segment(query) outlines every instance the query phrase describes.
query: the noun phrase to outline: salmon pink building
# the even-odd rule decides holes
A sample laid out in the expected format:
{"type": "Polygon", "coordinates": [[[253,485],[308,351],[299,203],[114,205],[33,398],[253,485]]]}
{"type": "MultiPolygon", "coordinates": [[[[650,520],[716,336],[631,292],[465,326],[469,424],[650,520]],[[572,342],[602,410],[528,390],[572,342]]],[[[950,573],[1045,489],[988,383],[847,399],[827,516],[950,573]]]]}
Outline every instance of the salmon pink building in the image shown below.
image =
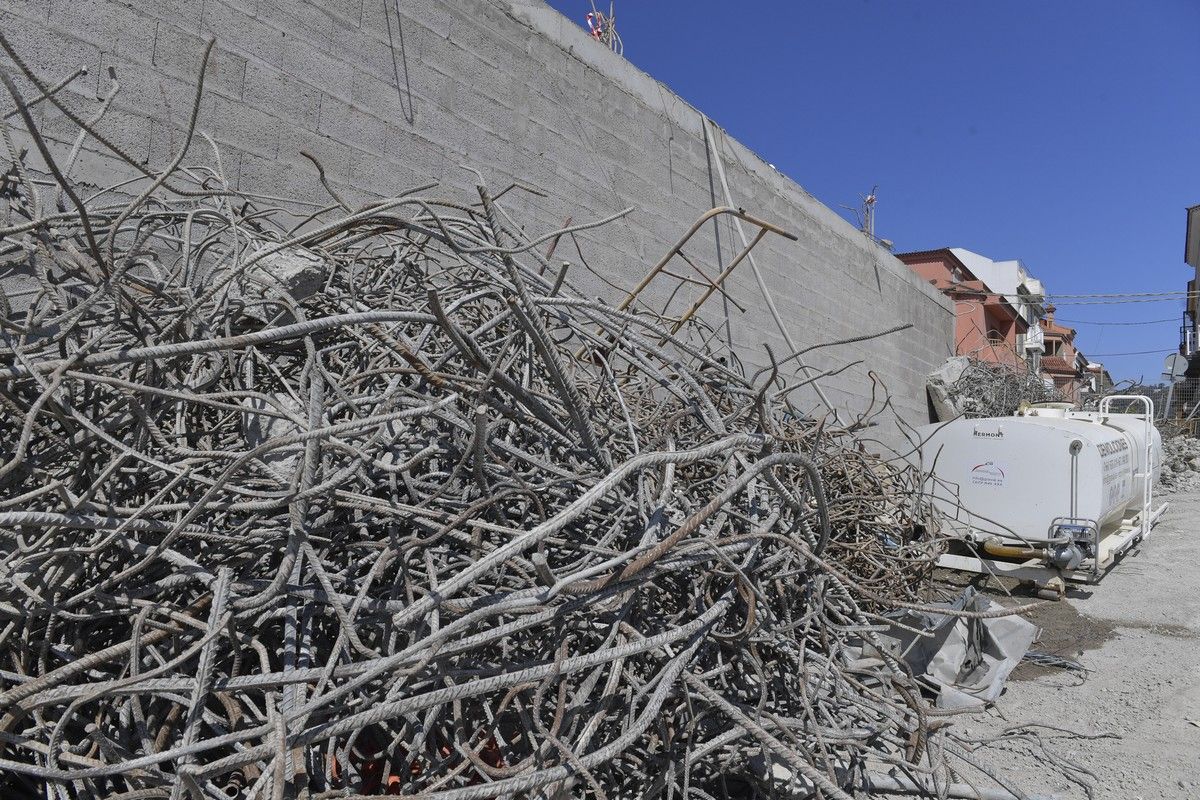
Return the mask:
{"type": "Polygon", "coordinates": [[[996,261],[963,248],[944,248],[936,250],[902,253],[896,257],[954,301],[956,354],[970,356],[993,363],[1002,363],[1037,373],[1070,401],[1079,403],[1085,390],[1099,391],[1092,384],[1103,384],[1089,369],[1089,361],[1075,345],[1076,331],[1055,321],[1053,306],[1043,307],[1045,293],[1041,282],[1032,277],[1020,261],[996,261]]]}
{"type": "Polygon", "coordinates": [[[1068,400],[1075,403],[1080,402],[1083,386],[1090,382],[1087,359],[1075,347],[1076,330],[1054,322],[1055,307],[1051,305],[1046,310],[1046,317],[1041,325],[1044,336],[1045,353],[1041,360],[1041,371],[1053,382],[1056,389],[1068,400]]]}
{"type": "Polygon", "coordinates": [[[1019,297],[996,292],[967,263],[981,256],[958,248],[943,249],[896,254],[898,258],[954,302],[956,354],[972,356],[984,361],[1022,367],[1026,364],[1021,355],[1021,341],[1035,316],[1023,314],[1019,297]]]}

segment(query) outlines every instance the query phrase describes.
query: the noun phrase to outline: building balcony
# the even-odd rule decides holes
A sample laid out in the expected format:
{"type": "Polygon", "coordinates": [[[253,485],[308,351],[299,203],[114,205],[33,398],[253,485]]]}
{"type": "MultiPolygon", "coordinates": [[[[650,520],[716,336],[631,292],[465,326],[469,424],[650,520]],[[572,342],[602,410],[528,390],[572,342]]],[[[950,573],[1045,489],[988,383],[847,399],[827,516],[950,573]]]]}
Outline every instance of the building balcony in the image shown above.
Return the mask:
{"type": "Polygon", "coordinates": [[[1186,316],[1194,326],[1200,319],[1200,313],[1197,312],[1200,308],[1200,297],[1197,296],[1197,284],[1195,279],[1188,280],[1187,287],[1186,316]]]}
{"type": "Polygon", "coordinates": [[[980,353],[976,354],[981,360],[1008,365],[1022,371],[1028,370],[1027,361],[1016,350],[1013,344],[1002,338],[989,336],[987,340],[988,344],[980,353]]]}

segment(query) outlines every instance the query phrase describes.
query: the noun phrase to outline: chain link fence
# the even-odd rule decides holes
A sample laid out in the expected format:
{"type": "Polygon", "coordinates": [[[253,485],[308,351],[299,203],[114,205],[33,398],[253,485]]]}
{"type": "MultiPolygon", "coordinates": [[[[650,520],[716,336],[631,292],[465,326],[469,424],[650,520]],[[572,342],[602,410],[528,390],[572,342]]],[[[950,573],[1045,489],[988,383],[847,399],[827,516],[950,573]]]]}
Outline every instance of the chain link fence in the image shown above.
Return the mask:
{"type": "Polygon", "coordinates": [[[1200,435],[1200,384],[1195,380],[1182,382],[1166,389],[1162,407],[1161,416],[1164,426],[1169,427],[1173,432],[1194,436],[1200,435]]]}
{"type": "MultiPolygon", "coordinates": [[[[1083,408],[1091,410],[1098,408],[1101,399],[1107,395],[1129,394],[1146,396],[1153,400],[1157,423],[1164,436],[1183,435],[1200,436],[1200,385],[1195,381],[1185,381],[1172,386],[1166,383],[1150,385],[1119,383],[1108,392],[1091,396],[1084,401],[1083,408]]],[[[1113,410],[1124,411],[1124,407],[1117,405],[1113,410]]]]}

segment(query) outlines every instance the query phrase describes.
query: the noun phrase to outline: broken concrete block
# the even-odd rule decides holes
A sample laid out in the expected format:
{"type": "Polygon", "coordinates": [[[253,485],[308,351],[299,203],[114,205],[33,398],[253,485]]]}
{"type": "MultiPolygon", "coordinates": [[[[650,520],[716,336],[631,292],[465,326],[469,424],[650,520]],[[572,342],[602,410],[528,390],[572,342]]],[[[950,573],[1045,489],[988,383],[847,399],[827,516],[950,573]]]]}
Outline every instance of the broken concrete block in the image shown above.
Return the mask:
{"type": "MultiPolygon", "coordinates": [[[[243,435],[249,448],[257,448],[271,439],[300,433],[304,428],[292,418],[279,417],[281,412],[303,420],[305,414],[301,404],[288,395],[276,393],[270,396],[273,403],[261,397],[250,397],[241,402],[248,410],[243,415],[243,435]]],[[[304,451],[304,444],[298,443],[270,450],[259,457],[264,462],[276,478],[286,485],[291,482],[304,451]]]]}
{"type": "Polygon", "coordinates": [[[269,294],[271,289],[286,291],[294,301],[299,302],[316,293],[325,281],[327,273],[324,261],[320,256],[309,250],[297,247],[287,249],[264,257],[249,268],[247,278],[264,286],[269,294]]]}
{"type": "Polygon", "coordinates": [[[935,379],[940,380],[947,385],[951,385],[957,382],[970,365],[970,358],[966,356],[957,356],[949,358],[929,375],[929,379],[935,379]]]}
{"type": "Polygon", "coordinates": [[[304,248],[295,247],[265,256],[246,269],[230,288],[231,295],[240,298],[244,304],[243,312],[246,316],[263,323],[277,320],[277,324],[289,324],[295,321],[291,314],[279,315],[283,308],[281,301],[285,298],[291,303],[299,303],[318,292],[328,276],[326,264],[320,255],[304,248]]]}

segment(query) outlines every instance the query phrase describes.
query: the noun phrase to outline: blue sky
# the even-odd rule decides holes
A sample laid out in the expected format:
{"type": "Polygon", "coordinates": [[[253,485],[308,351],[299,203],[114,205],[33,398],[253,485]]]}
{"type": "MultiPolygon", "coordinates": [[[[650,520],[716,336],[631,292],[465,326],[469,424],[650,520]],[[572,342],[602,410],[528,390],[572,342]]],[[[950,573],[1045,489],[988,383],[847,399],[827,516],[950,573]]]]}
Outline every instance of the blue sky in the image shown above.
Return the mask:
{"type": "MultiPolygon", "coordinates": [[[[818,2],[718,2],[711,0],[616,0],[617,22],[629,60],[666,84],[826,204],[841,212],[878,183],[877,234],[894,241],[898,251],[961,245],[996,259],[1020,258],[1052,293],[1182,291],[1189,273],[1183,261],[1184,208],[1200,201],[1200,0],[955,0],[822,0],[818,2]]],[[[1075,324],[1083,352],[1098,355],[1116,377],[1157,380],[1165,353],[1125,356],[1108,354],[1176,348],[1182,299],[1166,302],[1059,306],[1059,319],[1118,322],[1169,320],[1145,326],[1075,324]]],[[[590,0],[549,0],[552,6],[581,23],[590,0]]]]}

